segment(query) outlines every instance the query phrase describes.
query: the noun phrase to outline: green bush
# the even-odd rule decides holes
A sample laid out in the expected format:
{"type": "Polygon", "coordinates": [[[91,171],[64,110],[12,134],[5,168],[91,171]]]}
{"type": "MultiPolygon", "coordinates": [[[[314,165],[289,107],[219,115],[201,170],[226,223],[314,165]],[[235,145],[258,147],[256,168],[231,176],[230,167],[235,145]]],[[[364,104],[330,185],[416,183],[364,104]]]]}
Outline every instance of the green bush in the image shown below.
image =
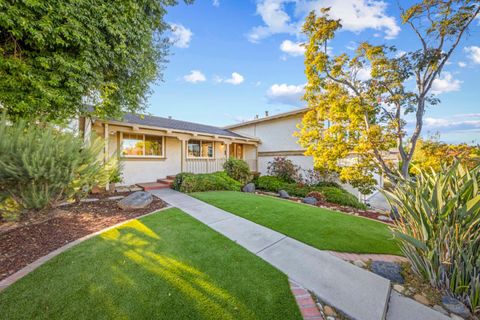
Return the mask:
{"type": "Polygon", "coordinates": [[[179,191],[188,193],[193,192],[216,191],[226,190],[227,191],[241,191],[242,184],[228,176],[225,172],[215,172],[217,173],[205,174],[182,174],[182,180],[179,191]]]}
{"type": "Polygon", "coordinates": [[[242,184],[246,184],[251,181],[252,177],[249,166],[248,165],[245,161],[238,159],[234,158],[230,158],[224,163],[223,167],[228,176],[242,183],[242,184]]]}
{"type": "Polygon", "coordinates": [[[56,128],[47,124],[37,125],[27,125],[23,120],[9,125],[4,118],[0,123],[0,200],[11,199],[24,209],[43,209],[65,199],[74,198],[80,198],[90,191],[93,186],[98,185],[104,186],[108,181],[110,174],[103,164],[102,155],[103,144],[98,139],[85,148],[83,139],[70,133],[60,131],[56,128]]]}
{"type": "Polygon", "coordinates": [[[312,192],[320,192],[325,196],[325,200],[328,202],[360,209],[366,209],[366,207],[363,203],[359,202],[356,197],[333,182],[322,182],[314,186],[310,186],[297,183],[288,183],[283,181],[279,178],[274,176],[262,176],[258,178],[258,182],[256,185],[258,189],[273,192],[277,192],[280,190],[285,190],[290,196],[299,197],[305,197],[312,192]]]}
{"type": "Polygon", "coordinates": [[[415,180],[406,179],[400,180],[392,191],[384,191],[391,204],[398,209],[400,216],[393,229],[395,236],[400,240],[402,252],[410,260],[413,271],[428,281],[432,285],[442,290],[446,290],[469,306],[473,312],[480,313],[480,195],[479,191],[480,177],[480,166],[470,170],[458,162],[448,167],[444,167],[438,172],[419,170],[415,180]]]}
{"type": "Polygon", "coordinates": [[[184,179],[189,176],[193,176],[195,174],[189,173],[180,173],[176,175],[172,185],[172,188],[175,190],[180,191],[182,184],[184,179]]]}
{"type": "Polygon", "coordinates": [[[366,205],[358,201],[356,197],[347,191],[343,189],[335,187],[321,187],[317,189],[324,195],[327,202],[329,202],[345,206],[361,209],[367,209],[366,205]]]}
{"type": "Polygon", "coordinates": [[[274,192],[278,192],[282,187],[285,183],[277,177],[271,176],[260,176],[257,180],[256,186],[260,189],[267,191],[274,192]]]}

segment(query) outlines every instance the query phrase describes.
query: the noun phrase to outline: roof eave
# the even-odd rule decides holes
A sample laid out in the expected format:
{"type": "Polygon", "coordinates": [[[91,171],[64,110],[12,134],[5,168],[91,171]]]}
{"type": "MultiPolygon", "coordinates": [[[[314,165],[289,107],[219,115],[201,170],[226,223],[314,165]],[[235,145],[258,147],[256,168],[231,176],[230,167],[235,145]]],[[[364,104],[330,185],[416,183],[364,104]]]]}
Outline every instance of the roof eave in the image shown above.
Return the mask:
{"type": "Polygon", "coordinates": [[[290,111],[262,118],[252,120],[232,125],[227,125],[229,126],[222,127],[222,129],[233,129],[242,127],[254,124],[283,118],[291,116],[298,114],[304,113],[308,111],[308,107],[290,111]]]}

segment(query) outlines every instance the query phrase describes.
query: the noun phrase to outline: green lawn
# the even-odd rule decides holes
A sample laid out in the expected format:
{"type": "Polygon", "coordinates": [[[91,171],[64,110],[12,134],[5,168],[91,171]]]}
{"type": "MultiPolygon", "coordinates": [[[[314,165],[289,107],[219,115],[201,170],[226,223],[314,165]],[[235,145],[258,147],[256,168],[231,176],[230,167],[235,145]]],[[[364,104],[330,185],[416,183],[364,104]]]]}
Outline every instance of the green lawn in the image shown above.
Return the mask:
{"type": "Polygon", "coordinates": [[[177,209],[170,209],[128,223],[89,240],[56,257],[0,294],[0,318],[5,319],[280,319],[302,319],[289,287],[287,277],[259,258],[177,209]]]}
{"type": "Polygon", "coordinates": [[[265,196],[236,192],[215,192],[193,193],[192,196],[209,203],[217,207],[282,233],[319,249],[353,253],[378,253],[402,255],[389,230],[387,225],[367,219],[323,209],[265,196]]]}

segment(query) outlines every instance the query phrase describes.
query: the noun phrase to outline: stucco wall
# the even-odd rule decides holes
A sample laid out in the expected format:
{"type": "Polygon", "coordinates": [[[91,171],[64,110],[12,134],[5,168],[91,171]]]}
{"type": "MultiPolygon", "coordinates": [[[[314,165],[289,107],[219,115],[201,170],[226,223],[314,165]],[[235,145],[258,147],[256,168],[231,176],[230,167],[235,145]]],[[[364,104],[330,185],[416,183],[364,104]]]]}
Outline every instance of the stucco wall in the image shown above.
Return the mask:
{"type": "Polygon", "coordinates": [[[153,158],[149,159],[135,158],[124,158],[121,160],[123,164],[123,180],[122,185],[131,185],[144,182],[153,182],[159,179],[164,178],[169,175],[174,175],[180,173],[181,169],[181,141],[175,138],[165,137],[165,150],[166,158],[158,159],[153,158]]]}

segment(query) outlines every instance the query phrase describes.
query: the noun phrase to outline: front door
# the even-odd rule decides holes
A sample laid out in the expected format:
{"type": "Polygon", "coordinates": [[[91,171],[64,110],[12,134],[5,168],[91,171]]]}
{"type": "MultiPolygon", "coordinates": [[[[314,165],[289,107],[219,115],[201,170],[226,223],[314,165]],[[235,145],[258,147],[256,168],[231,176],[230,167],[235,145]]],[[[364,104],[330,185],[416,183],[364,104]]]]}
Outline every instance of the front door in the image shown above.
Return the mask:
{"type": "Polygon", "coordinates": [[[239,159],[243,159],[243,145],[241,144],[233,143],[230,147],[229,157],[233,157],[239,159]]]}

